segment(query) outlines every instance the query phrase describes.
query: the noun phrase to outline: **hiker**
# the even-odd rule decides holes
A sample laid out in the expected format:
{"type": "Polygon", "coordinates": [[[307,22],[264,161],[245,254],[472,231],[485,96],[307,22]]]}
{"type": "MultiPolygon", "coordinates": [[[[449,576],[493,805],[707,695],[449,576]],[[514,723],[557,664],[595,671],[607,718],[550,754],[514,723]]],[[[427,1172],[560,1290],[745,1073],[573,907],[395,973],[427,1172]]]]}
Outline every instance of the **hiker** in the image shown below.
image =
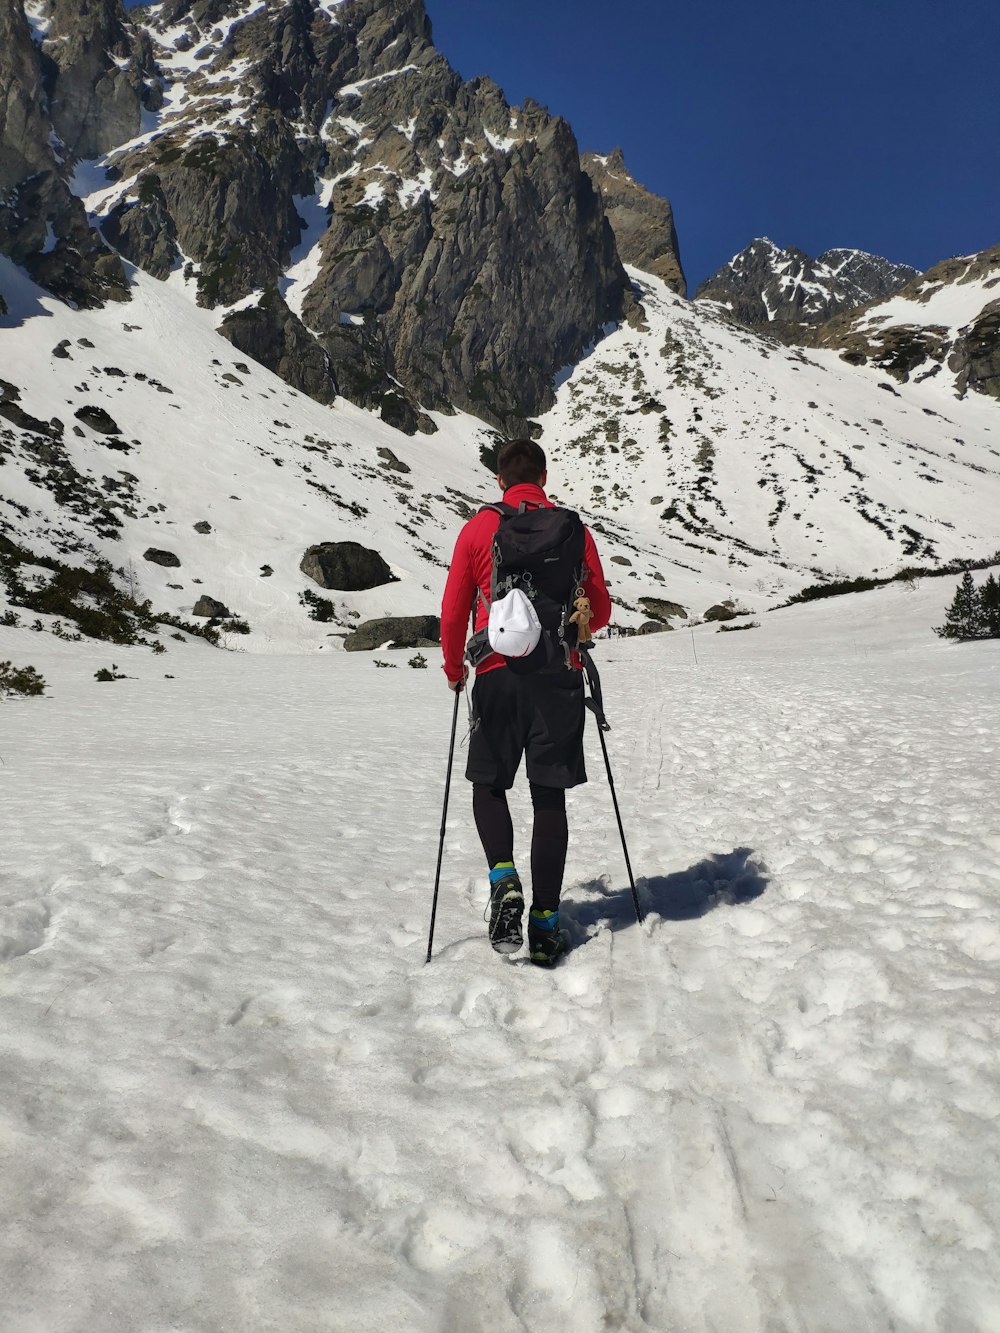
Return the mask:
{"type": "MultiPolygon", "coordinates": [[[[551,967],[568,946],[558,929],[560,897],[568,843],[565,790],[587,781],[583,751],[585,705],[580,653],[571,645],[585,640],[593,632],[609,624],[611,604],[595,542],[576,514],[555,507],[545,494],[547,468],[544,450],[534,441],[521,438],[504,445],[499,454],[497,479],[504,496],[501,510],[486,506],[466,523],[458,536],[443,598],[440,630],[448,688],[461,691],[466,677],[465,653],[471,613],[477,630],[470,644],[475,671],[470,710],[472,720],[466,776],[473,787],[473,814],[490,871],[489,938],[496,952],[512,954],[522,946],[523,890],[514,860],[513,826],[506,798],[524,754],[534,815],[531,848],[531,908],[527,922],[531,962],[551,967]],[[525,522],[533,529],[567,536],[532,587],[532,604],[543,624],[530,657],[502,656],[485,640],[495,588],[494,550],[507,545],[504,535],[520,515],[548,511],[525,522]],[[566,624],[575,604],[577,624],[566,624]]],[[[503,564],[504,584],[525,586],[524,572],[503,564]]],[[[504,648],[521,632],[512,624],[504,648]]]]}

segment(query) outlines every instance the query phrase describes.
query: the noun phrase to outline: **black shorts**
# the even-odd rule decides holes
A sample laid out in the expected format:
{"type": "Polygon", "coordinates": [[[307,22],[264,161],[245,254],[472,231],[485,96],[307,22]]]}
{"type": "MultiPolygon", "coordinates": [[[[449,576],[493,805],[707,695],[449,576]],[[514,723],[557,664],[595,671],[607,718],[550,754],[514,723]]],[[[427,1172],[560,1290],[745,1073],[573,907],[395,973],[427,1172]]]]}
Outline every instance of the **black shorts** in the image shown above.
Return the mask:
{"type": "Polygon", "coordinates": [[[523,754],[528,781],[548,787],[571,788],[587,781],[583,750],[583,738],[586,714],[582,673],[574,669],[520,676],[503,666],[477,676],[472,693],[474,724],[470,739],[466,776],[469,781],[507,790],[512,787],[523,754]]]}

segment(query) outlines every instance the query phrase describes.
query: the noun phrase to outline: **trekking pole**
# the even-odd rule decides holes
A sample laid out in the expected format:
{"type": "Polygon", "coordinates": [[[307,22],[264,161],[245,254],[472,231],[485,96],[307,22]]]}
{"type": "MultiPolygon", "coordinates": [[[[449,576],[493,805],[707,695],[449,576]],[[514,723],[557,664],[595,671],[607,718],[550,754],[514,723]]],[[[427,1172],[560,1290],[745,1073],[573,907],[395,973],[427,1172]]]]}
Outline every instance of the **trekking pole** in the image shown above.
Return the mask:
{"type": "Polygon", "coordinates": [[[455,697],[449,750],[439,846],[433,896],[426,962],[431,961],[439,889],[450,788],[460,698],[464,685],[454,691],[455,697]]]}
{"type": "Polygon", "coordinates": [[[634,908],[638,924],[642,925],[643,917],[629,855],[604,733],[610,729],[603,710],[603,703],[596,669],[588,654],[583,654],[585,669],[585,676],[590,687],[591,697],[587,702],[587,706],[594,713],[603,755],[630,885],[634,908]],[[598,684],[595,692],[595,678],[598,684]]]}

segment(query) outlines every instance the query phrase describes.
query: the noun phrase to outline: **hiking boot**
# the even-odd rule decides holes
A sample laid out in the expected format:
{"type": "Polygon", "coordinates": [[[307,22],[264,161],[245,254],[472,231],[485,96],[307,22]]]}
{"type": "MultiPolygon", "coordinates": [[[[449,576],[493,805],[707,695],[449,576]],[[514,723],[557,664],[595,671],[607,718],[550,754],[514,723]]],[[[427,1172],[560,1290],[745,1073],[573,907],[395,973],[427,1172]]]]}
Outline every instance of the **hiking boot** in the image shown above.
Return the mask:
{"type": "Polygon", "coordinates": [[[491,884],[489,914],[489,939],[494,950],[502,954],[513,954],[521,948],[523,940],[522,931],[522,920],[524,901],[521,883],[515,870],[491,884]]]}
{"type": "Polygon", "coordinates": [[[528,927],[528,943],[530,960],[533,964],[544,967],[552,967],[569,950],[568,938],[558,929],[559,911],[539,911],[533,908],[529,914],[528,927]]]}

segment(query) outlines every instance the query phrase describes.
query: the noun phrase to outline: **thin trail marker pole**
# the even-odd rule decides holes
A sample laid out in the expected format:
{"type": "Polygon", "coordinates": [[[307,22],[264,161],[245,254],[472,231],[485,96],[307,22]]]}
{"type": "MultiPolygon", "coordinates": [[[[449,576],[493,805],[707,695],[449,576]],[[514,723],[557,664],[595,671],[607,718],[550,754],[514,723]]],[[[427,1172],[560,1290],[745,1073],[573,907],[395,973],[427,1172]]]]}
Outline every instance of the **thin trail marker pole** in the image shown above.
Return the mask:
{"type": "Polygon", "coordinates": [[[454,691],[455,698],[452,722],[440,835],[429,932],[426,963],[431,962],[439,889],[450,788],[459,708],[460,697],[465,686],[454,691]]]}
{"type": "Polygon", "coordinates": [[[694,657],[695,664],[699,665],[696,648],[695,642],[695,638],[692,627],[691,632],[692,649],[694,657]]]}

